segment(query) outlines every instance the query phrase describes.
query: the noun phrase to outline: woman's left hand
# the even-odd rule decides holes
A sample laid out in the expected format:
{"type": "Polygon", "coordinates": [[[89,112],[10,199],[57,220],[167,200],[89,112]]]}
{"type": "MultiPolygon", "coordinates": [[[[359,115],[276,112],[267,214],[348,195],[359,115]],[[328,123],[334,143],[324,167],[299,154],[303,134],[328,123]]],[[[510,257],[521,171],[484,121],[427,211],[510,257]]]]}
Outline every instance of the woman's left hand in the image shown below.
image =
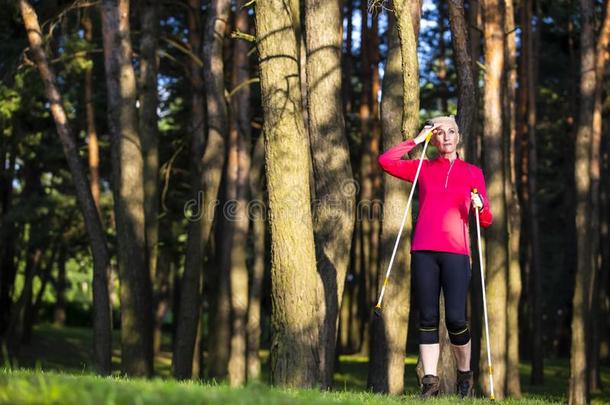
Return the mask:
{"type": "Polygon", "coordinates": [[[481,198],[479,194],[474,192],[471,192],[471,200],[474,208],[478,208],[480,211],[483,207],[483,203],[481,198]]]}

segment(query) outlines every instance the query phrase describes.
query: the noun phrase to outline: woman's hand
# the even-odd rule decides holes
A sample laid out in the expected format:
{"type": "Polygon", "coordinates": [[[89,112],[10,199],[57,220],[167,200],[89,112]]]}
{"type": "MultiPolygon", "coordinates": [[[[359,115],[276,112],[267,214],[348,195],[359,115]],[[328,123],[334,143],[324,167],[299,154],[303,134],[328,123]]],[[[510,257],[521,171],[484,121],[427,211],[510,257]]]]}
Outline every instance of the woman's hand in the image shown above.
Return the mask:
{"type": "Polygon", "coordinates": [[[472,192],[471,193],[471,200],[473,207],[479,209],[480,211],[483,207],[483,203],[481,198],[478,193],[472,192]]]}
{"type": "Polygon", "coordinates": [[[414,139],[414,143],[419,144],[425,142],[426,138],[431,131],[434,132],[438,126],[427,122],[417,136],[414,139]]]}

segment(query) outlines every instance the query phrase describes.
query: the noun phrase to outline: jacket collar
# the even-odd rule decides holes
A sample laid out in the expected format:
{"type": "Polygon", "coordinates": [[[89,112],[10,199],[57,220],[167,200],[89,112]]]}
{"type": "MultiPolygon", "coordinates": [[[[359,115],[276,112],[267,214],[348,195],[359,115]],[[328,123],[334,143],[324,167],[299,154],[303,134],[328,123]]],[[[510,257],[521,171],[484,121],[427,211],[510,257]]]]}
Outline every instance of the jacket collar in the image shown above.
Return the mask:
{"type": "MultiPolygon", "coordinates": [[[[433,160],[435,161],[442,162],[446,162],[451,163],[451,161],[447,158],[444,157],[440,155],[439,155],[433,160]]],[[[457,161],[461,161],[462,160],[459,154],[460,153],[456,151],[456,155],[457,155],[455,160],[457,161]]]]}

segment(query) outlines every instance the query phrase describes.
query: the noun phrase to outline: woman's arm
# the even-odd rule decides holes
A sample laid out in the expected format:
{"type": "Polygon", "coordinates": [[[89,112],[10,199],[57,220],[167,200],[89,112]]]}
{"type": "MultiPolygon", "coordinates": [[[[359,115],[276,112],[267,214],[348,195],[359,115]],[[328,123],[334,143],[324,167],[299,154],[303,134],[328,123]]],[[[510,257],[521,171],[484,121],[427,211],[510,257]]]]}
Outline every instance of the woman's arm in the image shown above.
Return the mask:
{"type": "Polygon", "coordinates": [[[414,139],[409,139],[398,144],[390,148],[378,157],[378,163],[384,171],[398,178],[411,182],[413,182],[419,162],[419,160],[404,160],[400,158],[412,150],[417,144],[414,139]]]}

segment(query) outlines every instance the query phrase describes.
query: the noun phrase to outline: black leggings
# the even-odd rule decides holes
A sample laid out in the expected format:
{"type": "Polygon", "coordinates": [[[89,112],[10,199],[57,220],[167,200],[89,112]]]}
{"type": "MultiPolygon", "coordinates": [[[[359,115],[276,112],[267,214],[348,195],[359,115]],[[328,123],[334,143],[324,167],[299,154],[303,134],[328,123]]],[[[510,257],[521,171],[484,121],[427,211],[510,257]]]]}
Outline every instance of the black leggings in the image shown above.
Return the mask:
{"type": "Polygon", "coordinates": [[[439,302],[440,290],[442,286],[445,302],[445,319],[451,343],[455,345],[465,345],[470,339],[470,334],[466,318],[466,300],[471,276],[470,265],[470,259],[468,255],[431,251],[414,251],[411,256],[412,264],[413,288],[420,312],[420,323],[419,328],[420,344],[433,344],[439,342],[439,302]]]}

